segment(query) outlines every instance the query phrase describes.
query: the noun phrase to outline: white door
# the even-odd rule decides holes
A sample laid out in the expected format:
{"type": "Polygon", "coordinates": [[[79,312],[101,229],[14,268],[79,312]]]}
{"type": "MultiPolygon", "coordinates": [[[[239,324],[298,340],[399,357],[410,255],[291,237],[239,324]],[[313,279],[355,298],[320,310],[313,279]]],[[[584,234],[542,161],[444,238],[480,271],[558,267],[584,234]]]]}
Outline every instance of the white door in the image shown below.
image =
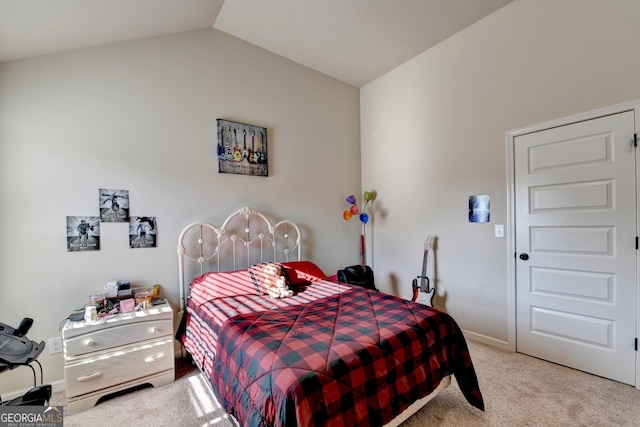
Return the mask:
{"type": "Polygon", "coordinates": [[[517,351],[635,386],[635,354],[637,289],[636,264],[636,153],[633,147],[634,113],[629,111],[519,136],[514,139],[516,263],[516,321],[517,351]]]}

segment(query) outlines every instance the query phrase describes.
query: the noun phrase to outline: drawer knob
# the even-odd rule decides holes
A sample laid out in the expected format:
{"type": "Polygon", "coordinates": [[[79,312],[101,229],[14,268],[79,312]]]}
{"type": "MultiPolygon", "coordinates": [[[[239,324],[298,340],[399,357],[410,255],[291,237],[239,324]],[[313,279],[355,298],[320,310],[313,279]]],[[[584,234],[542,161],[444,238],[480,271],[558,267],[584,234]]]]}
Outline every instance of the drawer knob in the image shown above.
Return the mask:
{"type": "Polygon", "coordinates": [[[164,358],[165,356],[164,352],[159,354],[147,357],[145,360],[146,363],[151,363],[164,358]]]}
{"type": "Polygon", "coordinates": [[[88,347],[92,346],[95,346],[96,344],[96,342],[91,339],[87,339],[84,344],[86,344],[84,345],[88,347]]]}
{"type": "Polygon", "coordinates": [[[151,333],[157,333],[161,330],[159,328],[154,326],[155,327],[151,327],[150,330],[151,333]]]}
{"type": "Polygon", "coordinates": [[[86,375],[82,377],[77,378],[77,381],[80,382],[88,381],[99,377],[103,374],[99,371],[91,374],[86,375]]]}

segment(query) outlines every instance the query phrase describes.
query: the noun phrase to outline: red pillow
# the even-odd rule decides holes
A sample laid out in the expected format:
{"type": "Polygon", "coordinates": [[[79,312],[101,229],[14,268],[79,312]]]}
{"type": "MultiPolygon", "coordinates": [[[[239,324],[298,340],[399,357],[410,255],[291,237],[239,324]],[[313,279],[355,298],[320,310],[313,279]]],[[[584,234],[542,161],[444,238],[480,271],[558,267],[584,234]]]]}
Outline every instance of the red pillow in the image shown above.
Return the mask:
{"type": "Polygon", "coordinates": [[[293,289],[297,287],[307,285],[312,282],[320,280],[327,280],[328,278],[324,272],[315,264],[309,261],[291,261],[283,263],[284,268],[287,274],[289,281],[289,286],[293,289]]]}

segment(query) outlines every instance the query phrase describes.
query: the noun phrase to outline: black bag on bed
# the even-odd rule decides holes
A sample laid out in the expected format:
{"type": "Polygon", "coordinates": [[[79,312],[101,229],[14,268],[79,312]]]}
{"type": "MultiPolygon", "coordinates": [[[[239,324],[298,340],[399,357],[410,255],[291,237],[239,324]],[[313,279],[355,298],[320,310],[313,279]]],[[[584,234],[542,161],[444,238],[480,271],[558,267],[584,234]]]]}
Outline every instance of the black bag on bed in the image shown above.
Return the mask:
{"type": "Polygon", "coordinates": [[[340,282],[358,286],[377,291],[375,285],[373,271],[369,266],[363,265],[346,266],[343,270],[338,270],[337,275],[339,283],[340,282]]]}

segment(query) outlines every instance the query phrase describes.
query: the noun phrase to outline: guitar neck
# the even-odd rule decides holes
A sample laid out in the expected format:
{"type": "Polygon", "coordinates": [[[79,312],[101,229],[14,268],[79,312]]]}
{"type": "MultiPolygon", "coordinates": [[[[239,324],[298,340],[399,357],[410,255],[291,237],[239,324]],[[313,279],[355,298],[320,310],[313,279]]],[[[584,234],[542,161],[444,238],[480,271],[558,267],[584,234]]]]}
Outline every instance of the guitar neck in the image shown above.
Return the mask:
{"type": "MultiPolygon", "coordinates": [[[[426,277],[427,269],[428,251],[429,250],[425,250],[423,256],[422,277],[426,277]]],[[[426,279],[420,279],[423,281],[426,279]]]]}

